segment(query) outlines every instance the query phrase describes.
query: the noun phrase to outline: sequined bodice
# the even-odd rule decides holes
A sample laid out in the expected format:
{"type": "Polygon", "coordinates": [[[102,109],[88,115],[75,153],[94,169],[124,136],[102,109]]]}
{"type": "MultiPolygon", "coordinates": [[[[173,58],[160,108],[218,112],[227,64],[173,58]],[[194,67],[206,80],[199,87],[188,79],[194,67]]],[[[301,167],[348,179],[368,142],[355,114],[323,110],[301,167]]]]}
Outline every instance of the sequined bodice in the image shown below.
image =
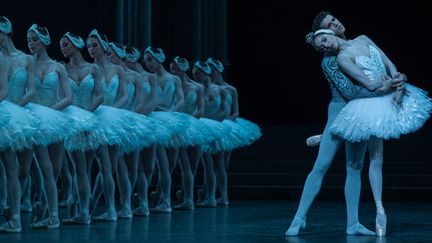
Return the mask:
{"type": "Polygon", "coordinates": [[[12,74],[9,79],[8,84],[9,85],[8,90],[8,95],[7,100],[14,102],[16,102],[24,96],[26,92],[27,78],[27,72],[25,68],[17,68],[12,74]]]}
{"type": "Polygon", "coordinates": [[[369,79],[376,81],[382,81],[386,74],[386,70],[381,54],[374,46],[370,45],[369,46],[370,56],[363,56],[365,55],[355,57],[355,62],[358,67],[362,70],[365,75],[369,77],[369,79]]]}
{"type": "Polygon", "coordinates": [[[186,113],[191,114],[193,114],[197,108],[197,98],[198,96],[196,90],[192,89],[191,88],[185,97],[185,101],[184,106],[182,110],[183,111],[186,113]]]}
{"type": "Polygon", "coordinates": [[[204,112],[206,117],[215,118],[217,118],[221,105],[221,96],[217,96],[212,100],[206,100],[205,103],[205,112],[204,112]]]}
{"type": "Polygon", "coordinates": [[[103,104],[106,105],[112,105],[117,101],[118,97],[119,85],[120,85],[118,76],[116,75],[114,75],[111,79],[108,85],[106,83],[103,79],[102,82],[102,87],[104,98],[104,100],[103,104]]]}
{"type": "Polygon", "coordinates": [[[50,72],[42,79],[36,77],[35,80],[36,93],[34,101],[37,103],[47,106],[51,106],[58,102],[60,98],[60,87],[59,77],[57,72],[50,72]]]}
{"type": "Polygon", "coordinates": [[[164,106],[165,108],[169,108],[173,105],[174,101],[175,85],[173,80],[171,79],[169,79],[165,85],[163,89],[162,88],[159,84],[156,89],[157,94],[157,98],[160,105],[164,106]]]}
{"type": "Polygon", "coordinates": [[[77,84],[74,80],[70,80],[70,84],[72,93],[73,100],[73,104],[82,108],[87,108],[93,101],[94,84],[94,80],[93,75],[89,74],[79,83],[81,84],[77,84]]]}

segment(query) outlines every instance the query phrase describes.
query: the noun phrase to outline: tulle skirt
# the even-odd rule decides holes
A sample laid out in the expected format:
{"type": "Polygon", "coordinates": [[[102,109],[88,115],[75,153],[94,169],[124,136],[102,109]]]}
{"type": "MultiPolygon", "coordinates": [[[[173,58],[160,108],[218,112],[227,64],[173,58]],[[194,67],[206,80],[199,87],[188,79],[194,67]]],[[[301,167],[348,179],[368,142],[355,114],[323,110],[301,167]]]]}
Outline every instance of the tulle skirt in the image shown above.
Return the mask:
{"type": "Polygon", "coordinates": [[[188,126],[179,133],[178,132],[177,138],[179,142],[179,147],[189,147],[191,146],[196,147],[208,144],[218,138],[218,134],[209,126],[200,120],[184,112],[184,116],[187,121],[188,126]]]}
{"type": "Polygon", "coordinates": [[[390,139],[398,139],[400,135],[414,132],[423,126],[423,125],[430,116],[432,108],[432,100],[427,96],[427,92],[409,84],[405,84],[405,88],[410,92],[403,97],[402,106],[397,106],[393,100],[393,94],[380,97],[358,99],[350,101],[342,110],[338,115],[330,128],[331,133],[351,142],[367,141],[373,136],[387,140],[390,139]]]}
{"type": "Polygon", "coordinates": [[[26,108],[34,113],[40,122],[40,126],[37,130],[33,136],[33,141],[35,145],[47,146],[53,143],[59,142],[63,140],[67,137],[72,135],[78,132],[73,125],[73,120],[63,113],[63,112],[55,110],[45,106],[33,103],[29,103],[24,107],[26,108]]]}
{"type": "Polygon", "coordinates": [[[7,123],[0,127],[0,150],[6,149],[10,149],[13,151],[17,151],[25,149],[31,148],[34,142],[33,138],[34,136],[40,128],[41,123],[39,118],[35,114],[29,110],[8,101],[2,101],[0,109],[2,114],[0,119],[6,119],[9,113],[9,119],[7,123]]]}
{"type": "Polygon", "coordinates": [[[199,120],[207,126],[212,131],[214,135],[214,139],[208,143],[201,146],[201,148],[204,152],[213,154],[224,151],[231,151],[236,147],[236,143],[231,133],[232,129],[231,127],[218,121],[206,118],[200,118],[199,120]]]}
{"type": "Polygon", "coordinates": [[[181,138],[181,134],[183,134],[185,129],[189,126],[190,120],[188,115],[176,112],[155,111],[149,114],[149,118],[152,119],[157,126],[157,131],[155,132],[156,140],[156,144],[163,147],[179,147],[187,141],[181,138]]]}
{"type": "Polygon", "coordinates": [[[0,103],[0,127],[2,127],[8,123],[11,118],[11,116],[9,112],[8,113],[3,103],[0,103]]]}
{"type": "Polygon", "coordinates": [[[249,145],[254,142],[258,140],[262,135],[260,127],[256,124],[246,119],[239,117],[234,120],[234,122],[237,124],[242,127],[245,132],[243,135],[247,137],[247,141],[250,141],[245,145],[249,145]]]}

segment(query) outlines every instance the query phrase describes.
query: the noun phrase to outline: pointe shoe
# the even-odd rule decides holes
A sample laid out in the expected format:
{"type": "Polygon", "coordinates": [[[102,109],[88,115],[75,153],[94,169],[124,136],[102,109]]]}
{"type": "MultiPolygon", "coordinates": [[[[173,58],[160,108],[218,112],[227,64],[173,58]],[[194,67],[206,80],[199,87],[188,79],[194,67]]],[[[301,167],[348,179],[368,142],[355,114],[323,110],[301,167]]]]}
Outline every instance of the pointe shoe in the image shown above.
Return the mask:
{"type": "Polygon", "coordinates": [[[307,146],[311,147],[318,146],[320,143],[322,135],[321,134],[319,135],[315,135],[307,138],[306,141],[307,146]]]}
{"type": "Polygon", "coordinates": [[[295,216],[289,228],[286,232],[285,235],[288,236],[297,236],[299,233],[300,229],[302,229],[306,227],[306,217],[304,220],[296,216],[295,216]]]}
{"type": "Polygon", "coordinates": [[[183,202],[183,203],[176,205],[172,208],[175,210],[182,210],[189,211],[194,210],[194,206],[193,203],[191,203],[183,202]]]}
{"type": "Polygon", "coordinates": [[[197,202],[197,207],[204,208],[215,208],[217,207],[217,203],[215,199],[206,199],[202,201],[198,203],[197,202]]]}
{"type": "Polygon", "coordinates": [[[0,226],[0,232],[13,233],[20,233],[22,231],[22,227],[20,225],[16,225],[11,221],[13,220],[9,220],[1,225],[0,226]]]}
{"type": "Polygon", "coordinates": [[[107,212],[105,212],[98,216],[92,217],[93,222],[94,221],[105,222],[113,222],[117,221],[117,215],[111,216],[109,216],[107,212]]]}
{"type": "Polygon", "coordinates": [[[172,212],[172,208],[167,206],[162,205],[164,204],[160,204],[156,206],[155,207],[150,209],[151,212],[156,213],[168,213],[168,214],[172,212]]]}
{"type": "Polygon", "coordinates": [[[221,198],[223,197],[217,199],[217,205],[224,206],[228,206],[229,204],[229,200],[226,198],[221,198]]]}
{"type": "Polygon", "coordinates": [[[378,212],[376,216],[376,226],[375,224],[376,231],[376,235],[379,237],[385,237],[386,235],[386,229],[387,217],[385,213],[386,212],[378,212]]]}
{"type": "Polygon", "coordinates": [[[346,234],[349,235],[361,235],[370,236],[374,236],[376,235],[375,232],[372,231],[366,228],[366,227],[359,223],[356,223],[352,225],[348,227],[347,226],[346,234]]]}
{"type": "Polygon", "coordinates": [[[117,212],[117,217],[120,219],[132,219],[133,215],[130,209],[121,209],[121,210],[117,212]]]}
{"type": "Polygon", "coordinates": [[[144,207],[140,206],[138,207],[133,210],[133,214],[134,216],[143,217],[149,216],[150,213],[148,209],[144,207]]]}
{"type": "Polygon", "coordinates": [[[50,217],[48,218],[31,224],[31,227],[35,229],[44,229],[42,228],[48,229],[52,229],[59,228],[60,224],[58,218],[54,217],[50,217]]]}
{"type": "Polygon", "coordinates": [[[66,219],[63,219],[62,222],[63,224],[76,225],[89,225],[91,222],[91,220],[89,216],[74,216],[74,217],[66,219]]]}

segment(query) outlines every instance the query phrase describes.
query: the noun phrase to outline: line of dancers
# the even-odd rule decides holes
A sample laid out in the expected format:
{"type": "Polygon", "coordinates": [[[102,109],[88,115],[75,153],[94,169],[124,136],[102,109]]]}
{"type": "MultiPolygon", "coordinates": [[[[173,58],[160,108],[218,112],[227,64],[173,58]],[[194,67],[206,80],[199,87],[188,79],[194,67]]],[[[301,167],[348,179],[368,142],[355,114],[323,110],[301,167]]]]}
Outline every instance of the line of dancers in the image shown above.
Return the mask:
{"type": "Polygon", "coordinates": [[[193,210],[195,206],[212,207],[229,204],[227,188],[227,172],[232,150],[252,144],[261,137],[260,128],[255,124],[239,116],[238,94],[236,88],[226,82],[222,75],[225,66],[214,58],[196,62],[191,66],[185,58],[175,57],[169,65],[170,71],[165,70],[164,63],[167,59],[161,48],[149,47],[142,53],[147,72],[140,63],[141,53],[138,49],[107,41],[106,37],[94,29],[85,40],[70,32],[65,33],[60,40],[60,50],[69,63],[63,64],[50,58],[47,51],[51,39],[47,28],[34,24],[27,30],[27,41],[31,56],[17,49],[12,41],[13,31],[11,20],[0,16],[0,144],[2,191],[1,202],[6,222],[0,225],[0,232],[22,232],[21,211],[36,211],[31,228],[58,228],[60,224],[57,181],[60,176],[70,217],[62,220],[63,224],[89,224],[93,221],[115,221],[119,218],[130,218],[134,216],[147,216],[150,212],[161,213],[171,213],[172,209],[193,210]],[[181,169],[182,203],[171,207],[171,178],[178,161],[181,169]],[[194,203],[194,180],[198,166],[202,160],[204,179],[199,201],[194,203]],[[157,170],[157,190],[150,194],[155,204],[149,207],[148,187],[157,170]],[[103,194],[106,208],[101,215],[94,215],[99,199],[103,194]],[[132,208],[132,194],[136,188],[139,206],[132,208]],[[87,62],[81,54],[85,47],[94,62],[87,62]],[[116,187],[120,198],[118,207],[114,200],[116,187]],[[37,196],[33,207],[30,197],[31,192],[37,196]],[[96,161],[98,172],[90,171],[96,161]],[[220,197],[216,198],[218,188],[220,197]],[[190,67],[193,77],[189,76],[190,67]]]}

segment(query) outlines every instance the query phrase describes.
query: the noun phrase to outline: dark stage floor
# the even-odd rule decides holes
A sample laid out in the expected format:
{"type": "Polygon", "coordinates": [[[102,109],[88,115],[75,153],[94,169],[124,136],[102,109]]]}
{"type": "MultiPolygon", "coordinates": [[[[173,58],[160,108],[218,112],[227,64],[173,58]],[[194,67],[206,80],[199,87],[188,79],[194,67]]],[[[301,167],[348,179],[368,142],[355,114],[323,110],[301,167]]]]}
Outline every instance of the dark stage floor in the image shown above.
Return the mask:
{"type": "MultiPolygon", "coordinates": [[[[345,202],[319,202],[314,205],[308,217],[308,226],[299,237],[285,238],[284,234],[294,213],[297,203],[292,201],[235,201],[227,208],[222,207],[214,209],[197,209],[193,212],[177,211],[171,215],[153,214],[146,218],[135,218],[131,220],[120,220],[115,223],[94,223],[89,226],[63,226],[55,230],[33,230],[29,228],[31,214],[23,214],[23,232],[19,234],[0,234],[0,242],[25,242],[29,243],[42,242],[94,242],[111,241],[122,242],[126,241],[141,242],[279,242],[419,242],[432,242],[432,216],[431,203],[423,202],[419,203],[407,202],[390,202],[385,204],[389,220],[388,227],[388,236],[384,238],[345,235],[345,202]]],[[[372,230],[374,225],[374,205],[370,202],[362,202],[360,213],[360,218],[363,224],[372,230]]]]}

